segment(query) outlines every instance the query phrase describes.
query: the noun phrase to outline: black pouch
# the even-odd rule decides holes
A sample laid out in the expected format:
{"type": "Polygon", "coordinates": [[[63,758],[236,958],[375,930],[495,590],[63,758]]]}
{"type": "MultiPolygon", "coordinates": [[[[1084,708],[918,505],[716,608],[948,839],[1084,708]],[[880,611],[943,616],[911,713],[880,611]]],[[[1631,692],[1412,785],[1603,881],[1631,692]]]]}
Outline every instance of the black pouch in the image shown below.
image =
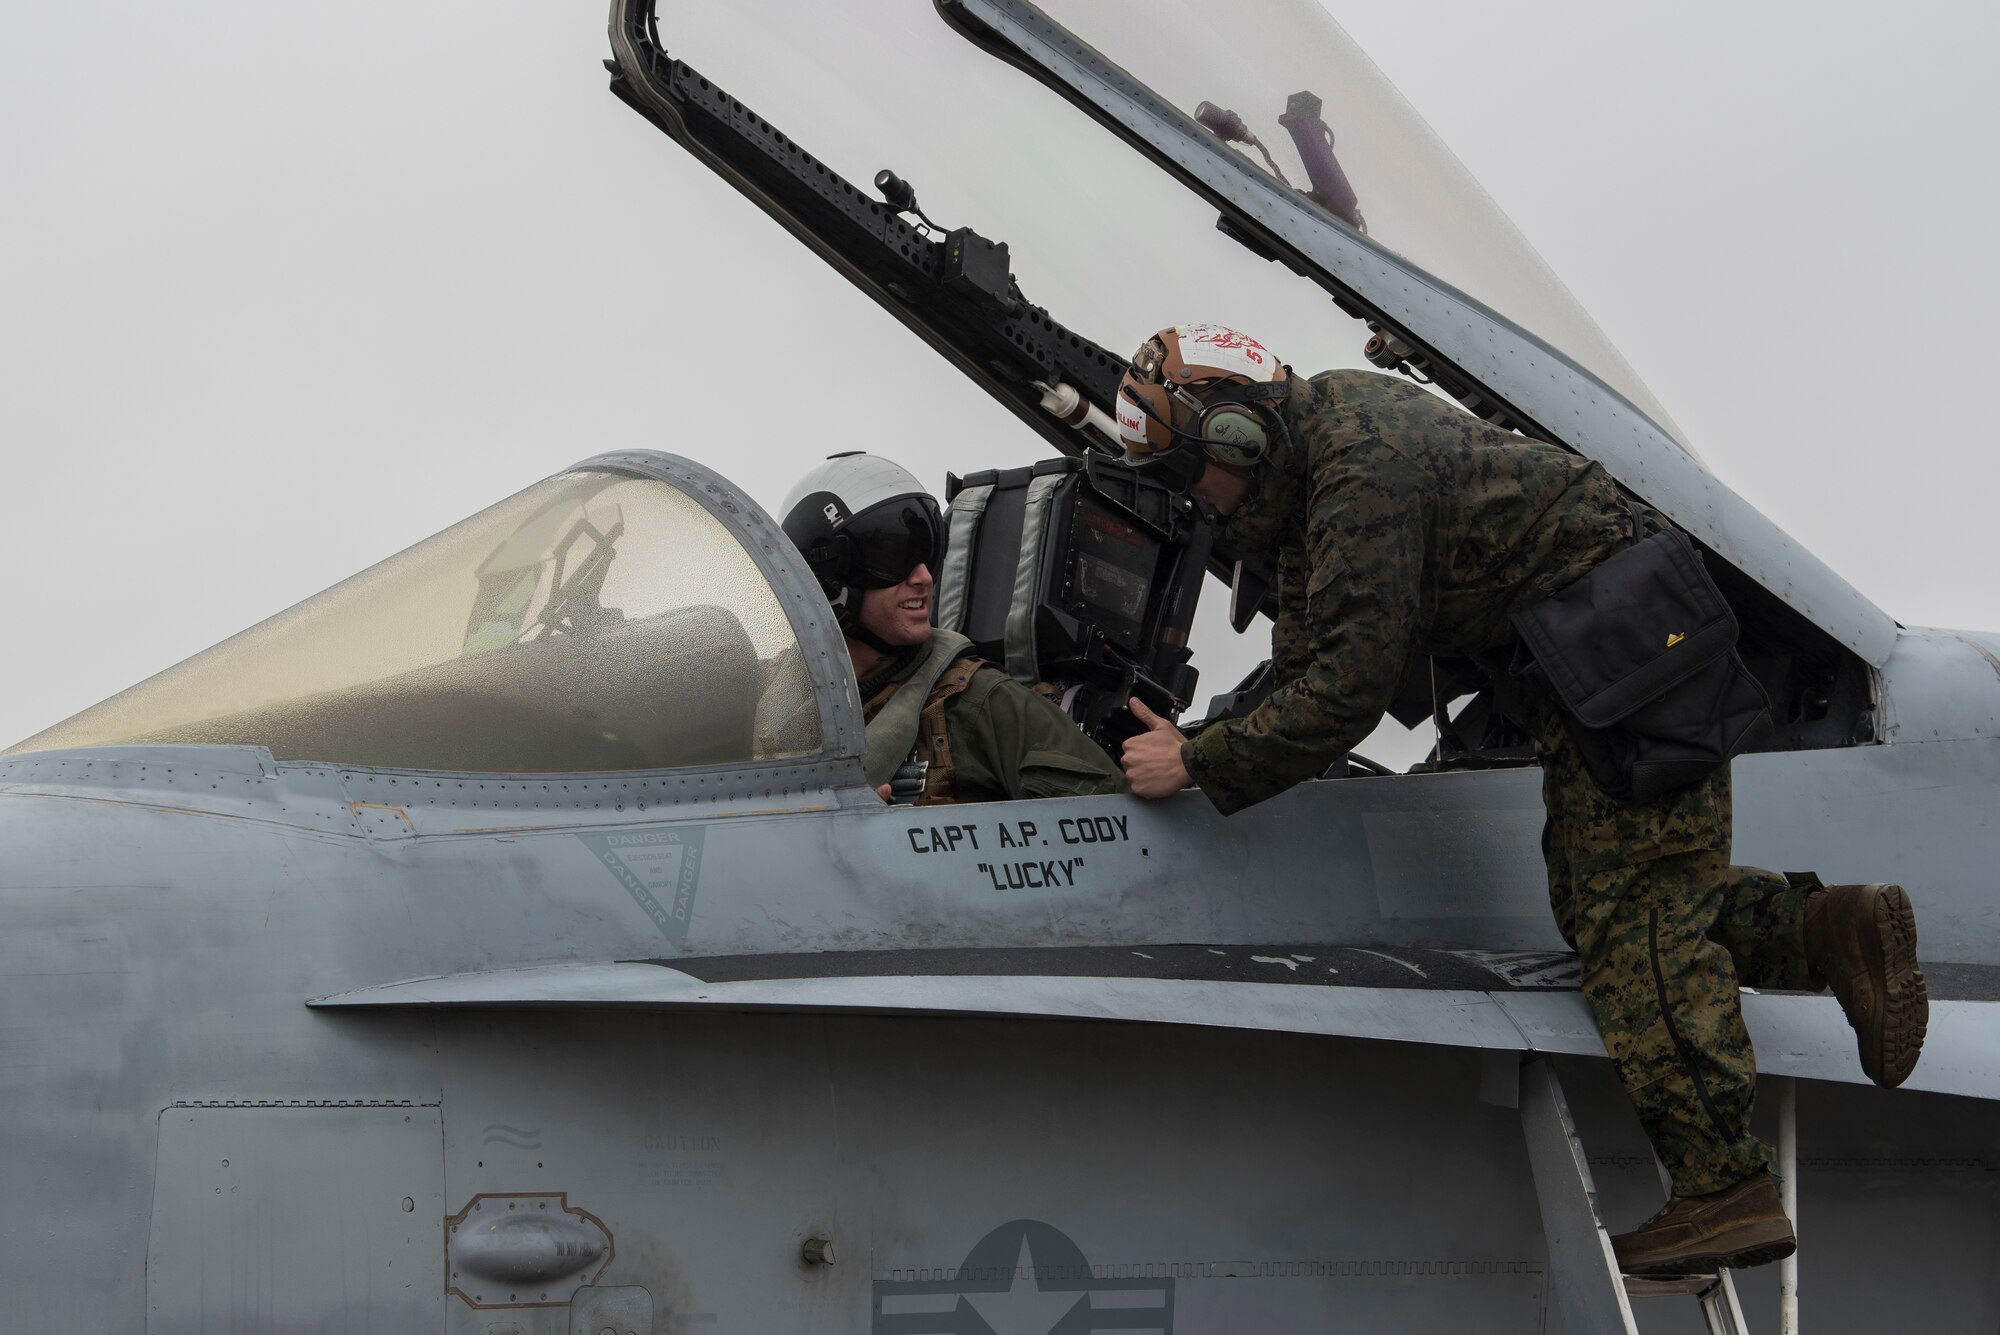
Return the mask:
{"type": "Polygon", "coordinates": [[[1772,726],[1768,699],[1735,650],[1738,625],[1688,537],[1669,528],[1619,553],[1552,597],[1510,615],[1530,662],[1517,667],[1518,674],[1551,690],[1560,704],[1566,728],[1595,785],[1616,801],[1638,804],[1697,781],[1768,734],[1772,726]]]}

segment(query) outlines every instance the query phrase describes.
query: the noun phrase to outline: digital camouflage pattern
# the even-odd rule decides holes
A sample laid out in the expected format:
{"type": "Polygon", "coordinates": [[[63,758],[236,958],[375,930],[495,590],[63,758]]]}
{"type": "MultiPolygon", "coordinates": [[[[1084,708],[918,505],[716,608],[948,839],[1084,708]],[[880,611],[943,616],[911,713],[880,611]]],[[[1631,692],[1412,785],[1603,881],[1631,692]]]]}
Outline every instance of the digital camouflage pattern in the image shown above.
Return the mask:
{"type": "MultiPolygon", "coordinates": [[[[961,688],[947,676],[932,693],[953,692],[944,702],[944,725],[949,744],[951,773],[927,778],[926,793],[918,805],[1118,793],[1127,791],[1127,782],[1115,762],[1050,701],[989,664],[983,664],[961,688]]],[[[919,646],[883,664],[859,683],[865,719],[872,719],[923,660],[925,646],[919,646]]]]}
{"type": "Polygon", "coordinates": [[[1377,373],[1333,370],[1302,383],[1284,409],[1293,440],[1288,456],[1266,467],[1260,488],[1224,523],[1218,540],[1235,551],[1275,556],[1279,613],[1272,634],[1276,690],[1251,715],[1206,729],[1182,753],[1190,773],[1217,809],[1230,814],[1317,775],[1377,725],[1414,650],[1464,658],[1505,648],[1514,640],[1507,613],[1555,593],[1628,542],[1630,524],[1624,496],[1597,463],[1490,426],[1406,380],[1377,373]]]}
{"type": "Polygon", "coordinates": [[[1778,990],[1820,990],[1805,944],[1805,899],[1813,887],[1761,869],[1731,866],[1731,776],[1726,765],[1701,782],[1646,803],[1620,806],[1594,786],[1551,701],[1529,703],[1543,776],[1546,819],[1543,842],[1555,922],[1579,956],[1583,990],[1620,1077],[1679,1197],[1717,1191],[1774,1164],[1770,1148],[1749,1133],[1757,1068],[1740,1007],[1739,986],[1778,990]]]}
{"type": "MultiPolygon", "coordinates": [[[[1335,370],[1306,381],[1284,408],[1294,444],[1222,529],[1225,546],[1276,557],[1279,613],[1272,635],[1276,690],[1251,715],[1208,728],[1182,748],[1189,772],[1218,809],[1230,814],[1316,775],[1375,729],[1413,652],[1466,658],[1509,650],[1515,637],[1507,614],[1552,595],[1634,540],[1629,502],[1597,463],[1490,426],[1399,377],[1335,370]]],[[[1555,920],[1581,958],[1583,988],[1623,1082],[1679,1196],[1717,1190],[1768,1166],[1771,1152],[1748,1132],[1756,1066],[1737,997],[1739,983],[1775,988],[1814,988],[1804,954],[1803,890],[1773,873],[1729,866],[1731,818],[1728,770],[1648,804],[1620,807],[1592,785],[1550,701],[1524,701],[1541,752],[1548,817],[1544,840],[1555,920]]]]}

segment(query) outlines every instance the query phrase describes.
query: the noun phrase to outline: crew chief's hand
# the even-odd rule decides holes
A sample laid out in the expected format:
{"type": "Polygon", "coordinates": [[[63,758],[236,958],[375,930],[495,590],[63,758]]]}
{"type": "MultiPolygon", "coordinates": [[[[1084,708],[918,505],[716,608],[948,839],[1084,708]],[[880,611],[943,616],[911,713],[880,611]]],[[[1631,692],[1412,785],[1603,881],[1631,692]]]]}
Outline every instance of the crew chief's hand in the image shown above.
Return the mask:
{"type": "Polygon", "coordinates": [[[1133,794],[1148,799],[1167,797],[1191,785],[1192,780],[1180,757],[1185,737],[1171,722],[1157,715],[1136,697],[1128,701],[1133,714],[1148,729],[1124,741],[1121,762],[1133,794]]]}

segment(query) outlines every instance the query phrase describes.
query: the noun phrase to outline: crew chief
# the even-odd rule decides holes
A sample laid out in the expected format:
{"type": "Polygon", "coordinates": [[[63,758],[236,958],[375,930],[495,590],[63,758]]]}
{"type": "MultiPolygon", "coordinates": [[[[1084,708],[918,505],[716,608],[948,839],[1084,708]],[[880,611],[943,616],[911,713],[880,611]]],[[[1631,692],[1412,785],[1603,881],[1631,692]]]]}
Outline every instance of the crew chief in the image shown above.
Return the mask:
{"type": "MultiPolygon", "coordinates": [[[[1148,731],[1125,742],[1122,763],[1137,797],[1163,799],[1192,784],[1227,815],[1318,775],[1376,727],[1413,652],[1468,658],[1507,652],[1517,638],[1508,614],[1546,600],[1637,540],[1638,509],[1596,462],[1490,426],[1397,376],[1340,370],[1300,379],[1257,341],[1216,324],[1165,329],[1141,346],[1121,384],[1117,415],[1128,461],[1153,471],[1221,515],[1220,546],[1275,559],[1278,612],[1271,639],[1276,689],[1249,715],[1213,724],[1191,740],[1132,700],[1148,731]]],[[[1834,886],[1731,864],[1731,791],[1726,763],[1695,783],[1638,803],[1617,802],[1591,781],[1554,698],[1531,690],[1515,711],[1537,742],[1546,811],[1544,849],[1555,922],[1581,958],[1583,989],[1625,1088],[1673,1184],[1662,1211],[1612,1242],[1627,1273],[1670,1274],[1767,1262],[1791,1254],[1796,1242],[1771,1173],[1772,1151],[1749,1131],[1756,1069],[1737,989],[1833,989],[1857,1034],[1863,1070],[1886,1087],[1906,1078],[1920,1053],[1927,1011],[1909,897],[1896,885],[1834,886]]]]}

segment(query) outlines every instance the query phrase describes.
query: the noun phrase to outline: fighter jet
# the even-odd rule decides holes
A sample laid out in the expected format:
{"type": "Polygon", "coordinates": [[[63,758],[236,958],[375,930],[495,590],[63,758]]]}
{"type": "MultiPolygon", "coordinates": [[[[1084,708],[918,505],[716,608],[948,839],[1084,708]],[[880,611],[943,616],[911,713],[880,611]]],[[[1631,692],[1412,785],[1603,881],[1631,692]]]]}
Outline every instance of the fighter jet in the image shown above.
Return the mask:
{"type": "MultiPolygon", "coordinates": [[[[1604,1233],[1649,1213],[1661,1188],[1550,919],[1540,857],[1538,775],[1461,664],[1414,664],[1399,709],[1439,724],[1434,752],[1409,774],[1354,757],[1278,799],[1224,820],[1200,797],[887,806],[863,780],[861,710],[837,626],[803,559],[717,458],[622,448],[596,455],[0,755],[1,1182],[0,1271],[12,1326],[29,1331],[936,1332],[1732,1329],[1779,1306],[1777,1268],[1644,1286],[1614,1272],[1604,1233]]],[[[2000,777],[2000,636],[1902,627],[1727,487],[1536,256],[1347,38],[1312,4],[1274,1],[1253,33],[1202,4],[945,0],[887,20],[768,0],[655,15],[641,0],[611,12],[611,89],[1012,412],[1049,451],[1032,469],[963,461],[939,613],[1012,669],[1057,683],[1079,724],[1115,742],[1129,692],[1191,720],[1249,707],[1257,674],[1202,703],[1187,643],[1203,595],[1246,628],[1270,610],[1269,577],[1106,448],[1121,347],[1181,311],[1244,312],[1300,366],[1366,362],[1420,379],[1484,417],[1589,456],[1698,540],[1731,601],[1778,727],[1737,769],[1739,858],[1911,886],[1933,998],[1925,1059],[1896,1092],[1868,1086],[1831,997],[1751,994],[1745,1005],[1802,1232],[1796,1295],[1818,1329],[1984,1328],[2000,1300],[2000,914],[1988,887],[2000,777]]]]}

